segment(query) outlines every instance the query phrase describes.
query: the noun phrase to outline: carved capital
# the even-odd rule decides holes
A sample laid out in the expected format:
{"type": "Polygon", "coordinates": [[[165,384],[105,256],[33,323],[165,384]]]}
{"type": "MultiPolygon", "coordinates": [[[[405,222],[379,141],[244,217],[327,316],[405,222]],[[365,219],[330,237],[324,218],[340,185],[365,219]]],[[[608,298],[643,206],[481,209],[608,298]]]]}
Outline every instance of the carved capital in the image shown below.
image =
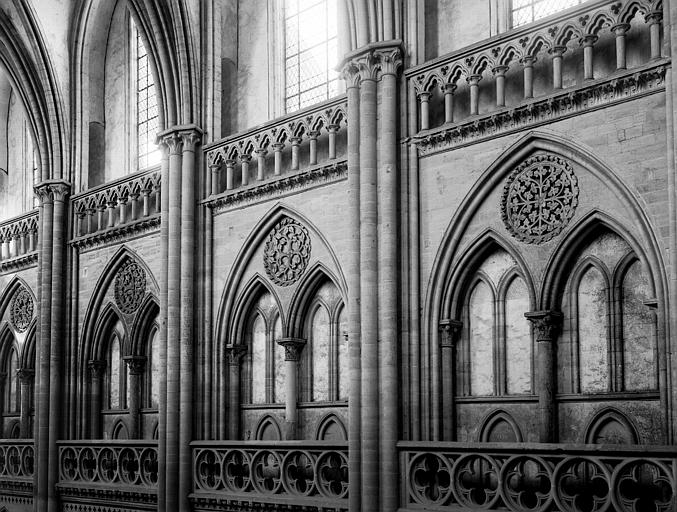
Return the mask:
{"type": "Polygon", "coordinates": [[[417,94],[419,101],[423,103],[427,103],[430,99],[432,93],[428,91],[422,91],[417,94]]]}
{"type": "Polygon", "coordinates": [[[548,50],[548,54],[549,53],[555,57],[561,57],[566,52],[567,48],[566,46],[554,46],[548,50]]]}
{"type": "Polygon", "coordinates": [[[124,356],[123,359],[127,365],[129,370],[130,375],[140,375],[144,373],[146,368],[146,364],[147,358],[144,356],[124,356]]]}
{"type": "Polygon", "coordinates": [[[403,66],[402,52],[399,45],[393,47],[378,49],[376,51],[380,64],[380,68],[381,76],[390,74],[397,75],[403,66]]]}
{"type": "Polygon", "coordinates": [[[180,155],[182,152],[183,141],[183,137],[176,131],[171,131],[167,132],[164,132],[158,135],[157,144],[164,146],[168,149],[170,155],[180,155]]]}
{"type": "Polygon", "coordinates": [[[228,362],[229,366],[239,366],[243,357],[247,351],[247,346],[238,344],[230,344],[226,346],[226,355],[228,362]]]}
{"type": "Polygon", "coordinates": [[[298,338],[283,338],[278,340],[277,339],[277,343],[285,348],[285,361],[299,361],[300,359],[301,353],[306,343],[306,340],[298,338]]]}
{"type": "Polygon", "coordinates": [[[182,139],[183,145],[183,151],[190,151],[194,152],[197,145],[201,143],[203,134],[202,130],[195,126],[184,128],[178,131],[182,139]]]}
{"type": "Polygon", "coordinates": [[[649,25],[661,23],[661,22],[663,18],[663,12],[661,11],[651,11],[650,13],[645,16],[645,20],[649,25]]]}
{"type": "Polygon", "coordinates": [[[88,367],[90,374],[91,379],[101,379],[106,369],[106,365],[105,361],[97,360],[90,360],[88,363],[88,367]]]}
{"type": "Polygon", "coordinates": [[[536,56],[527,55],[523,57],[518,61],[525,67],[532,67],[537,60],[536,56]]]}
{"type": "Polygon", "coordinates": [[[41,203],[51,202],[55,201],[64,202],[71,191],[71,185],[69,182],[61,180],[49,180],[39,183],[33,188],[41,203]]]}
{"type": "Polygon", "coordinates": [[[275,152],[279,152],[283,150],[285,145],[286,144],[279,142],[277,142],[272,144],[272,147],[275,152]]]}
{"type": "Polygon", "coordinates": [[[457,88],[457,85],[454,83],[446,83],[441,86],[441,88],[443,93],[446,94],[453,94],[457,88]]]}
{"type": "Polygon", "coordinates": [[[526,312],[525,317],[531,322],[535,330],[537,342],[554,342],[561,329],[563,314],[560,312],[549,310],[526,312]]]}
{"type": "Polygon", "coordinates": [[[505,76],[505,73],[508,71],[509,67],[505,65],[500,65],[492,68],[492,73],[493,71],[494,76],[505,76]]]}
{"type": "Polygon", "coordinates": [[[591,34],[587,34],[580,38],[579,42],[582,46],[586,47],[587,46],[592,46],[596,43],[599,38],[597,35],[591,34]]]}
{"type": "Polygon", "coordinates": [[[36,372],[32,369],[28,368],[21,368],[17,370],[17,376],[21,382],[25,383],[29,383],[33,381],[35,373],[36,372]]]}
{"type": "Polygon", "coordinates": [[[482,79],[482,75],[478,74],[472,74],[474,75],[469,75],[466,79],[467,83],[471,86],[476,85],[478,85],[481,79],[482,79]]]}
{"type": "Polygon", "coordinates": [[[439,326],[440,334],[440,347],[444,348],[447,347],[452,349],[460,337],[462,331],[463,323],[460,321],[449,319],[441,320],[439,326]]]}
{"type": "Polygon", "coordinates": [[[394,42],[390,42],[384,43],[373,43],[348,55],[341,65],[341,75],[344,79],[348,88],[353,87],[357,87],[362,81],[369,80],[377,80],[384,75],[390,74],[395,75],[399,72],[403,64],[401,45],[400,41],[394,42]]]}
{"type": "Polygon", "coordinates": [[[609,29],[617,36],[625,35],[626,34],[629,29],[630,31],[631,25],[628,23],[621,23],[614,25],[609,29]]]}

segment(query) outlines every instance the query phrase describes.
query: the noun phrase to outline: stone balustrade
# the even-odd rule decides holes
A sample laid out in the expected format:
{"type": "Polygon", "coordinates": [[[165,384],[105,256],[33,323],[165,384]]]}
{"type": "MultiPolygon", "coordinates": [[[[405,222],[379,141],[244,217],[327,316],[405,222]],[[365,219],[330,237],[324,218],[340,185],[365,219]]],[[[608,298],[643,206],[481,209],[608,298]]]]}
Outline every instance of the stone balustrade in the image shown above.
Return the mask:
{"type": "Polygon", "coordinates": [[[93,441],[59,441],[59,487],[68,488],[73,486],[98,487],[104,486],[114,489],[156,490],[158,482],[158,459],[157,442],[153,441],[121,440],[123,441],[97,440],[93,441]]]}
{"type": "Polygon", "coordinates": [[[38,244],[38,210],[33,210],[15,218],[9,219],[0,223],[0,263],[32,254],[37,252],[38,244]]]}
{"type": "Polygon", "coordinates": [[[34,449],[32,440],[0,440],[0,481],[21,482],[32,482],[34,473],[34,464],[35,460],[34,449]]]}
{"type": "Polygon", "coordinates": [[[605,77],[616,77],[630,72],[625,70],[661,60],[662,2],[654,0],[599,0],[585,2],[579,6],[508,32],[410,69],[405,72],[412,95],[417,98],[418,124],[414,132],[423,132],[464,122],[472,123],[482,116],[492,116],[491,128],[498,122],[505,124],[511,119],[496,118],[496,114],[545,96],[585,85],[605,77]],[[632,37],[632,53],[625,41],[632,37]]]}
{"type": "Polygon", "coordinates": [[[677,511],[677,452],[674,447],[600,445],[569,445],[518,443],[493,443],[471,444],[444,442],[399,442],[398,447],[400,459],[401,491],[400,510],[483,510],[593,512],[611,510],[618,512],[677,511]]]}
{"type": "Polygon", "coordinates": [[[205,146],[205,151],[209,174],[207,181],[210,185],[209,192],[212,196],[250,185],[254,186],[264,181],[292,172],[334,162],[344,150],[346,134],[346,96],[342,95],[325,102],[280,118],[258,127],[226,138],[218,142],[205,146]]]}
{"type": "Polygon", "coordinates": [[[252,442],[220,441],[201,441],[192,443],[193,453],[193,492],[191,499],[196,510],[211,510],[210,504],[219,503],[223,506],[232,505],[238,502],[265,503],[291,507],[317,507],[323,510],[348,510],[348,456],[347,443],[330,443],[322,441],[256,441],[252,442]]]}
{"type": "Polygon", "coordinates": [[[75,217],[73,232],[75,238],[108,231],[123,226],[138,223],[139,221],[160,217],[160,188],[161,182],[159,168],[146,171],[130,175],[114,181],[93,188],[72,198],[75,217]]]}

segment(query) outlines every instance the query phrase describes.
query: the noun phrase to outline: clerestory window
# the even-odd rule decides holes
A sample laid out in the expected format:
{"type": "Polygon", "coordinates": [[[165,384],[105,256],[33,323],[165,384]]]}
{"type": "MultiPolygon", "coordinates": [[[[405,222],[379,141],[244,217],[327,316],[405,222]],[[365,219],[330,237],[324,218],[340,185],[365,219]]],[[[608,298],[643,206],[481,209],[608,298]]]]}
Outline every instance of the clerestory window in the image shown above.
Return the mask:
{"type": "Polygon", "coordinates": [[[587,0],[512,0],[511,12],[512,26],[514,28],[527,24],[548,16],[565,9],[581,4],[587,0]]]}
{"type": "Polygon", "coordinates": [[[285,69],[285,111],[288,113],[331,98],[340,92],[339,75],[334,69],[338,63],[337,24],[337,0],[286,0],[284,9],[285,69]]]}
{"type": "Polygon", "coordinates": [[[133,30],[136,34],[136,70],[137,74],[136,87],[137,141],[138,169],[144,169],[159,164],[161,155],[155,142],[155,138],[159,130],[159,120],[156,90],[148,56],[143,40],[138,31],[133,30]]]}

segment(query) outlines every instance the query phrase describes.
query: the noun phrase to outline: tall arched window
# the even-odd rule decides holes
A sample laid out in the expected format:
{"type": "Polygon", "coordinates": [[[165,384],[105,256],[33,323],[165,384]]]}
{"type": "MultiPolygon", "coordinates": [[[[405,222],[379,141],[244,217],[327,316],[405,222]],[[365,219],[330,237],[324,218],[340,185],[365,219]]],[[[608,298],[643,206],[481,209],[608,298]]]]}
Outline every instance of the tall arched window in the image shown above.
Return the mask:
{"type": "Polygon", "coordinates": [[[125,380],[126,373],[121,353],[121,342],[116,332],[111,338],[109,346],[107,363],[108,377],[108,409],[121,409],[125,408],[126,384],[125,380]]]}
{"type": "Polygon", "coordinates": [[[133,26],[132,33],[136,35],[135,39],[136,51],[136,123],[137,145],[137,166],[139,170],[160,164],[161,155],[155,141],[159,128],[159,120],[156,90],[148,54],[141,36],[133,26]]]}
{"type": "Polygon", "coordinates": [[[155,326],[151,331],[150,338],[148,342],[148,350],[146,362],[147,367],[145,372],[146,378],[146,407],[153,409],[158,409],[160,395],[159,391],[160,375],[159,348],[159,338],[157,329],[155,326]]]}
{"type": "Polygon", "coordinates": [[[286,112],[291,112],[325,100],[339,93],[339,75],[334,69],[338,63],[337,26],[337,0],[285,0],[284,16],[285,62],[285,104],[286,112]]]}
{"type": "Polygon", "coordinates": [[[565,9],[582,3],[587,0],[511,0],[511,4],[512,24],[513,28],[526,24],[551,15],[565,9]]]}
{"type": "Polygon", "coordinates": [[[9,353],[9,356],[6,365],[6,383],[5,406],[5,413],[10,414],[16,414],[19,412],[20,402],[20,390],[17,373],[18,367],[18,358],[16,349],[12,348],[9,353]]]}
{"type": "Polygon", "coordinates": [[[530,308],[529,292],[523,276],[514,259],[504,250],[496,250],[482,262],[471,280],[463,301],[463,335],[457,347],[457,394],[470,397],[505,395],[527,395],[532,393],[532,339],[530,326],[524,315],[530,308]]]}

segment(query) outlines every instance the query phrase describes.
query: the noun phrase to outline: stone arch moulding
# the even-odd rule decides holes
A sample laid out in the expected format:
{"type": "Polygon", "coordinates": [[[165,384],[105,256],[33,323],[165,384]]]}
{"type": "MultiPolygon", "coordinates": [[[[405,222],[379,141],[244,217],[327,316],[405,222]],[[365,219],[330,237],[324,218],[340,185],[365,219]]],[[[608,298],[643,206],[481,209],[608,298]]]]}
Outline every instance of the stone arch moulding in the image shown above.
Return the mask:
{"type": "Polygon", "coordinates": [[[145,355],[145,344],[147,339],[146,335],[150,333],[160,313],[159,301],[153,294],[147,294],[139,307],[135,315],[134,323],[131,327],[131,334],[130,355],[145,355]]]}
{"type": "MultiPolygon", "coordinates": [[[[126,0],[131,15],[149,54],[153,76],[157,89],[161,107],[159,111],[159,132],[174,126],[199,123],[199,94],[195,94],[194,77],[201,76],[195,45],[195,33],[193,27],[199,27],[197,20],[190,20],[192,10],[176,7],[171,2],[154,2],[150,0],[126,0]]],[[[78,159],[83,163],[87,163],[88,152],[86,132],[89,119],[89,85],[90,67],[90,55],[96,48],[105,47],[105,40],[101,40],[108,32],[107,28],[110,23],[115,2],[102,2],[95,0],[79,1],[73,17],[70,33],[74,34],[70,43],[71,66],[78,81],[75,88],[74,101],[77,112],[81,113],[81,121],[75,129],[75,141],[86,141],[76,152],[78,159]]]]}
{"type": "Polygon", "coordinates": [[[344,422],[334,413],[328,413],[319,420],[316,430],[315,439],[318,440],[324,440],[327,433],[333,428],[337,429],[338,433],[342,436],[342,440],[346,441],[348,439],[347,432],[344,422]]]}
{"type": "Polygon", "coordinates": [[[500,410],[495,410],[486,415],[478,431],[478,442],[492,442],[491,435],[495,428],[500,425],[504,425],[508,427],[514,436],[514,440],[509,441],[507,440],[499,442],[523,442],[523,438],[521,430],[518,424],[512,416],[506,411],[499,409],[500,410]]]}
{"type": "MultiPolygon", "coordinates": [[[[315,293],[324,282],[328,281],[335,285],[341,295],[343,304],[346,304],[347,291],[341,287],[333,273],[322,262],[317,261],[309,268],[300,282],[291,300],[289,310],[287,314],[289,321],[285,324],[289,327],[284,332],[284,336],[302,338],[303,336],[303,324],[313,300],[315,293]]],[[[334,311],[327,307],[327,312],[331,315],[334,311]]]]}
{"type": "MultiPolygon", "coordinates": [[[[308,218],[287,206],[278,203],[254,226],[235,259],[235,263],[228,276],[221,297],[216,317],[215,336],[218,341],[219,350],[223,351],[223,346],[234,339],[239,319],[234,313],[239,310],[239,301],[242,296],[240,291],[250,284],[242,282],[245,278],[244,273],[257,250],[265,241],[273,227],[284,217],[289,217],[303,224],[309,232],[315,243],[320,242],[330,255],[331,262],[338,273],[334,281],[338,288],[345,294],[347,287],[338,258],[325,237],[308,218]]],[[[312,262],[305,274],[309,275],[309,270],[314,268],[312,262]]],[[[220,352],[217,357],[223,357],[220,352]]]]}
{"type": "MultiPolygon", "coordinates": [[[[133,251],[123,244],[110,259],[104,268],[95,285],[83,318],[83,325],[80,337],[81,342],[77,352],[77,378],[81,389],[86,389],[87,385],[88,362],[96,352],[97,335],[101,326],[100,315],[103,310],[105,298],[109,288],[114,282],[118,270],[127,262],[131,260],[140,265],[146,273],[147,285],[146,295],[150,294],[157,295],[159,287],[152,272],[143,260],[133,251]]],[[[78,402],[79,410],[82,416],[78,422],[79,435],[84,436],[86,422],[87,398],[83,392],[78,402]]],[[[118,317],[122,319],[122,315],[111,302],[110,307],[115,309],[118,317]]]]}
{"type": "Polygon", "coordinates": [[[36,297],[32,289],[25,280],[18,276],[14,276],[9,283],[8,283],[0,296],[0,319],[1,319],[10,306],[14,296],[19,290],[23,289],[27,291],[32,299],[34,304],[34,309],[32,322],[35,322],[37,317],[37,302],[36,297]]]}
{"type": "Polygon", "coordinates": [[[52,179],[69,179],[69,152],[67,116],[58,84],[45,42],[39,29],[39,23],[30,2],[6,2],[2,9],[4,12],[0,14],[0,66],[7,74],[24,107],[37,148],[41,181],[52,179]]]}
{"type": "Polygon", "coordinates": [[[629,443],[621,443],[624,444],[638,444],[641,440],[638,429],[626,414],[615,408],[611,407],[605,407],[593,414],[584,432],[582,441],[586,444],[599,444],[595,440],[604,427],[612,423],[616,423],[627,436],[629,443]]]}
{"type": "MultiPolygon", "coordinates": [[[[416,371],[421,373],[410,376],[411,382],[421,382],[420,394],[421,401],[412,403],[411,414],[415,417],[422,417],[430,430],[422,433],[423,438],[435,438],[439,435],[440,399],[438,387],[432,384],[439,381],[439,323],[450,310],[451,302],[448,293],[450,281],[455,269],[454,259],[461,249],[463,236],[479,209],[489,196],[515,167],[533,153],[540,150],[564,157],[573,163],[585,169],[607,185],[610,191],[627,209],[633,229],[637,234],[633,247],[644,247],[648,265],[657,270],[656,295],[664,298],[667,287],[665,264],[656,235],[642,199],[633,193],[614,170],[596,156],[588,146],[557,133],[541,129],[528,132],[505,150],[482,174],[458,206],[443,235],[425,287],[421,331],[421,363],[416,371]]],[[[544,299],[544,287],[537,291],[534,305],[542,306],[544,299]]],[[[566,228],[562,236],[567,237],[575,228],[576,222],[566,228]]]]}
{"type": "Polygon", "coordinates": [[[254,440],[262,440],[264,435],[270,428],[274,432],[277,437],[276,441],[277,440],[282,440],[282,431],[278,422],[272,415],[264,415],[259,421],[254,432],[254,440]]]}

